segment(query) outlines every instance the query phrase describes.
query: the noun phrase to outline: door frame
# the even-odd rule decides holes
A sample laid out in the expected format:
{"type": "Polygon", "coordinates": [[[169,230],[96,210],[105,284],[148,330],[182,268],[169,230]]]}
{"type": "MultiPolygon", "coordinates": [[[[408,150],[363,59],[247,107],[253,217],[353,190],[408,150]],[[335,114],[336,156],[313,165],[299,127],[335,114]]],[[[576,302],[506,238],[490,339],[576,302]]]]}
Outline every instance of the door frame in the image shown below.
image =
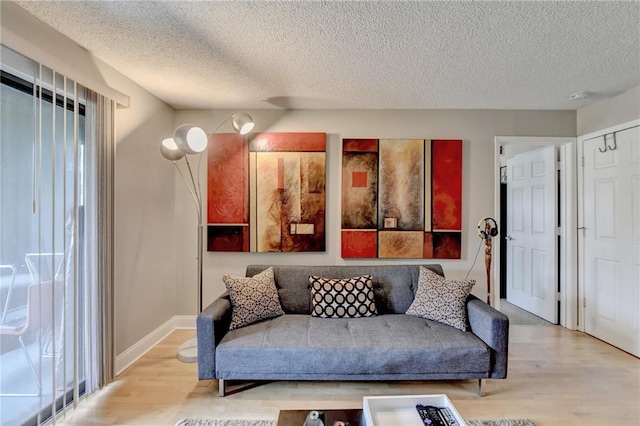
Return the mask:
{"type": "MultiPolygon", "coordinates": [[[[560,198],[560,218],[563,225],[559,229],[559,234],[563,243],[559,251],[560,259],[560,281],[563,286],[559,295],[560,307],[559,319],[560,325],[573,330],[578,329],[579,311],[578,300],[577,259],[577,174],[576,137],[536,137],[496,136],[494,140],[494,218],[500,224],[500,176],[501,158],[500,154],[502,146],[511,145],[529,146],[532,148],[552,145],[558,147],[560,153],[558,162],[561,178],[560,194],[566,194],[560,198]]],[[[492,281],[496,284],[492,285],[490,299],[493,305],[499,308],[500,270],[500,256],[495,256],[495,261],[492,273],[492,281]],[[497,297],[495,289],[498,289],[497,297]]],[[[500,253],[502,234],[493,241],[495,252],[500,253]]]]}
{"type": "MultiPolygon", "coordinates": [[[[636,126],[640,126],[640,119],[636,119],[620,124],[582,135],[577,137],[576,148],[576,206],[577,212],[576,216],[577,224],[576,228],[584,226],[584,211],[577,202],[583,203],[584,197],[583,185],[581,185],[583,178],[583,170],[577,161],[582,162],[584,157],[583,148],[583,142],[587,140],[606,135],[607,134],[624,130],[636,126]]],[[[585,292],[585,285],[584,280],[580,279],[583,273],[582,268],[583,264],[580,268],[576,268],[577,282],[578,286],[577,288],[578,294],[584,296],[585,292]]],[[[578,317],[579,321],[579,325],[578,330],[585,332],[585,314],[584,309],[580,309],[578,317]]],[[[578,231],[576,231],[576,247],[578,247],[578,231]]],[[[576,264],[578,267],[578,257],[576,251],[576,264]]]]}

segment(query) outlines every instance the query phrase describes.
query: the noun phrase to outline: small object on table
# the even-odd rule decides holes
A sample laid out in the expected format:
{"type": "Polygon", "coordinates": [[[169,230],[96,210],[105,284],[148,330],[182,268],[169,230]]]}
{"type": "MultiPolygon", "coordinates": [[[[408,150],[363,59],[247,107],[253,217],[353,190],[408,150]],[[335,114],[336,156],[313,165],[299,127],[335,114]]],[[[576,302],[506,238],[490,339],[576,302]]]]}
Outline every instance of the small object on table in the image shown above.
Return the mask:
{"type": "Polygon", "coordinates": [[[324,421],[323,423],[324,416],[319,411],[313,410],[308,414],[303,426],[324,426],[324,421]]]}
{"type": "MultiPolygon", "coordinates": [[[[326,410],[317,410],[319,418],[325,426],[366,426],[363,415],[362,409],[348,409],[334,410],[328,409],[326,410]]],[[[306,420],[310,414],[309,410],[281,410],[278,417],[277,426],[298,426],[305,425],[306,420]]]]}

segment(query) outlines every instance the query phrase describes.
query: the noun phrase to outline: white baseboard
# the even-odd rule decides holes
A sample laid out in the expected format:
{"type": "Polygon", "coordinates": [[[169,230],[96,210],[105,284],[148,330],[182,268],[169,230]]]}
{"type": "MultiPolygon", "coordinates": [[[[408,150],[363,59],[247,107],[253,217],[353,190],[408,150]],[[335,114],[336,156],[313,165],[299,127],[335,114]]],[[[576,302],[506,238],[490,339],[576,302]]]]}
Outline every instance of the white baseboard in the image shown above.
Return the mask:
{"type": "Polygon", "coordinates": [[[175,323],[174,329],[196,329],[196,320],[197,316],[193,315],[175,315],[172,319],[175,323]]]}
{"type": "Polygon", "coordinates": [[[115,362],[115,368],[116,376],[120,375],[125,370],[144,355],[172,332],[177,329],[195,329],[196,323],[196,315],[178,315],[173,317],[116,357],[115,362]]]}

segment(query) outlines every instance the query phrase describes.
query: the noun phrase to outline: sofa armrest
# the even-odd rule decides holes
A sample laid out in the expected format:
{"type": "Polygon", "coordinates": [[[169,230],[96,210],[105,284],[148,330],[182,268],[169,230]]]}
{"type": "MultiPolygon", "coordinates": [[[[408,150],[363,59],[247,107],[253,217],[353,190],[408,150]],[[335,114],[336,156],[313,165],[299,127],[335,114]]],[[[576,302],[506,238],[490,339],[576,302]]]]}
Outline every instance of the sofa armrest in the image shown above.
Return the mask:
{"type": "Polygon", "coordinates": [[[227,295],[225,294],[220,297],[213,302],[198,315],[197,320],[198,371],[198,377],[200,380],[215,379],[215,357],[216,347],[224,336],[229,330],[232,307],[227,295]]]}
{"type": "Polygon", "coordinates": [[[509,320],[507,316],[492,307],[471,294],[467,300],[467,309],[468,317],[472,332],[482,340],[493,350],[492,357],[493,367],[490,373],[490,378],[504,379],[507,375],[508,353],[509,325],[509,320]]]}

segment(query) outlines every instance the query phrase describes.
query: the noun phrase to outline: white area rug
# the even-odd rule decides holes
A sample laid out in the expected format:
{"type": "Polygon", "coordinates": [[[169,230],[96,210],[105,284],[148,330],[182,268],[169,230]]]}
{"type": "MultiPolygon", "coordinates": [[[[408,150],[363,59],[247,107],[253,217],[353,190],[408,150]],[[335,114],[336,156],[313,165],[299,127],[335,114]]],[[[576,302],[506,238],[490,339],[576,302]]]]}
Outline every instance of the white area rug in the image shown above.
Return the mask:
{"type": "Polygon", "coordinates": [[[183,419],[177,422],[175,426],[276,426],[276,421],[272,420],[214,420],[194,418],[189,418],[187,419],[183,419]]]}
{"type": "MultiPolygon", "coordinates": [[[[276,426],[276,421],[266,420],[215,420],[192,418],[180,420],[175,426],[276,426]]],[[[535,426],[535,423],[529,419],[499,419],[497,420],[467,420],[467,424],[470,426],[535,426]]]]}
{"type": "Polygon", "coordinates": [[[496,420],[466,420],[468,426],[535,426],[535,424],[532,420],[528,419],[500,419],[496,420]]]}
{"type": "Polygon", "coordinates": [[[533,325],[552,326],[553,324],[506,301],[506,299],[500,299],[500,311],[506,315],[509,319],[510,325],[533,325]]]}

